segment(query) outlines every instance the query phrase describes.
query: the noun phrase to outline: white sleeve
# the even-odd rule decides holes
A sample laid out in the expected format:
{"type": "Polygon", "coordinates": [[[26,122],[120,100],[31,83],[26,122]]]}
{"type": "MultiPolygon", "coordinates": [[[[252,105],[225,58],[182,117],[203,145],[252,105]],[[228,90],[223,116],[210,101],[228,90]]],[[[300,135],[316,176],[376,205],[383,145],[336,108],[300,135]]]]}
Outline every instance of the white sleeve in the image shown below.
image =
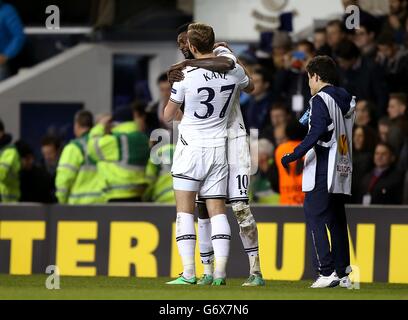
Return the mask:
{"type": "Polygon", "coordinates": [[[170,100],[175,103],[180,104],[181,104],[184,102],[185,94],[185,90],[183,84],[184,81],[179,81],[181,82],[174,82],[172,87],[171,90],[170,100]]]}
{"type": "Polygon", "coordinates": [[[249,78],[246,74],[243,68],[238,64],[236,65],[237,71],[238,85],[241,90],[246,88],[249,84],[249,78]]]}
{"type": "Polygon", "coordinates": [[[222,56],[227,57],[231,59],[236,63],[237,63],[237,59],[233,53],[227,48],[222,46],[218,46],[220,47],[215,48],[213,52],[216,56],[222,56]]]}

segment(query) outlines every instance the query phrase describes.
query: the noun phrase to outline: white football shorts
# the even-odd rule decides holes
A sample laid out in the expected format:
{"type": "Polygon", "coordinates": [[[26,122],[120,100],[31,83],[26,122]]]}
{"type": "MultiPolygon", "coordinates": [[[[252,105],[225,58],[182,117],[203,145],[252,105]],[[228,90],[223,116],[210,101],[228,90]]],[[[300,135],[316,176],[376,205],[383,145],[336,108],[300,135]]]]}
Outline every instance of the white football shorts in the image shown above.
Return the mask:
{"type": "Polygon", "coordinates": [[[194,191],[198,192],[198,198],[205,200],[206,199],[226,198],[227,194],[228,168],[226,150],[226,146],[216,147],[205,147],[185,145],[180,139],[177,144],[173,159],[172,171],[173,181],[173,190],[194,191]]]}
{"type": "Polygon", "coordinates": [[[228,181],[227,198],[228,202],[239,201],[249,201],[248,193],[248,189],[250,181],[251,162],[248,138],[247,136],[241,136],[232,139],[228,139],[228,168],[229,172],[228,181]]]}

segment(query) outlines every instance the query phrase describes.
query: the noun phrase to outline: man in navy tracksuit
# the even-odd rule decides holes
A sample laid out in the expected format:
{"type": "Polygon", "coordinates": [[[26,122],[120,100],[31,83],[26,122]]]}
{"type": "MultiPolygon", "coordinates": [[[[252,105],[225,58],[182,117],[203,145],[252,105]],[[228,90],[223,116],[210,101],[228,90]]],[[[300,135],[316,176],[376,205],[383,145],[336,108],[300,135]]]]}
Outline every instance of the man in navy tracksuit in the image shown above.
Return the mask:
{"type": "MultiPolygon", "coordinates": [[[[303,180],[303,191],[306,191],[304,209],[308,229],[314,248],[314,262],[320,275],[311,287],[316,288],[334,287],[340,284],[343,288],[352,285],[348,276],[350,263],[347,224],[345,210],[345,195],[350,191],[332,191],[328,185],[328,173],[334,172],[338,166],[329,167],[330,141],[337,141],[333,136],[339,121],[333,121],[334,117],[342,118],[348,114],[354,102],[354,98],[345,89],[331,85],[337,82],[337,69],[334,61],[326,56],[318,56],[311,60],[307,67],[312,98],[310,102],[310,107],[305,116],[300,121],[304,124],[309,126],[309,132],[303,141],[295,148],[293,153],[284,155],[281,160],[282,164],[286,166],[291,162],[299,159],[306,155],[305,167],[310,166],[313,161],[309,160],[306,154],[310,151],[313,155],[311,159],[315,159],[312,175],[306,176],[304,171],[303,180]],[[331,244],[331,250],[327,230],[330,230],[331,244]],[[305,184],[312,185],[305,190],[305,184]],[[329,110],[333,110],[331,115],[329,110]]],[[[342,154],[347,154],[347,146],[342,149],[342,154]]],[[[337,151],[337,143],[333,149],[334,155],[337,151]]],[[[346,138],[351,140],[351,136],[346,138]]]]}

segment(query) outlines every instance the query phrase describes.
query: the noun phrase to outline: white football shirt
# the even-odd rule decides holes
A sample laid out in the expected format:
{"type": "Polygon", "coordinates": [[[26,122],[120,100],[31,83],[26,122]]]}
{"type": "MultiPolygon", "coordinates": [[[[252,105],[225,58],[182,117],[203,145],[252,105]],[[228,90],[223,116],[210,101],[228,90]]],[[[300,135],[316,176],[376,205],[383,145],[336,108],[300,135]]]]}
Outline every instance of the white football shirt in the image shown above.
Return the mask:
{"type": "MultiPolygon", "coordinates": [[[[241,109],[239,93],[234,100],[231,107],[231,111],[230,116],[227,123],[228,137],[231,139],[247,135],[241,109]]],[[[237,59],[229,49],[222,46],[220,46],[213,50],[216,56],[223,56],[227,57],[231,59],[237,64],[237,59]]]]}
{"type": "Polygon", "coordinates": [[[171,92],[170,100],[181,105],[184,100],[184,114],[181,122],[179,126],[179,136],[183,143],[204,147],[208,147],[225,146],[225,142],[227,137],[227,127],[232,105],[239,95],[241,90],[248,86],[249,80],[241,66],[236,64],[235,68],[225,73],[212,72],[205,69],[188,67],[183,71],[184,75],[184,79],[180,82],[174,83],[171,92]]]}

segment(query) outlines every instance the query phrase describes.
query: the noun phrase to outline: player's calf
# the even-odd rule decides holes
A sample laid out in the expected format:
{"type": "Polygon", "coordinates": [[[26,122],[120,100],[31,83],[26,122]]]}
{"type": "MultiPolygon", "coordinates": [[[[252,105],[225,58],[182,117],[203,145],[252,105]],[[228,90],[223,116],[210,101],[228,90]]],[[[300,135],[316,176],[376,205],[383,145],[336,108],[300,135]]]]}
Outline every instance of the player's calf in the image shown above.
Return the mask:
{"type": "MultiPolygon", "coordinates": [[[[240,236],[245,250],[248,255],[250,267],[250,275],[255,275],[255,277],[250,277],[251,281],[250,282],[254,284],[259,283],[260,286],[263,281],[260,267],[259,255],[258,236],[258,231],[257,227],[256,222],[251,212],[249,204],[242,201],[232,202],[232,208],[235,216],[239,225],[240,231],[240,236]],[[256,278],[256,281],[252,281],[252,280],[256,278]],[[260,278],[262,281],[258,281],[260,278]]],[[[246,283],[250,280],[248,279],[246,283]]]]}

